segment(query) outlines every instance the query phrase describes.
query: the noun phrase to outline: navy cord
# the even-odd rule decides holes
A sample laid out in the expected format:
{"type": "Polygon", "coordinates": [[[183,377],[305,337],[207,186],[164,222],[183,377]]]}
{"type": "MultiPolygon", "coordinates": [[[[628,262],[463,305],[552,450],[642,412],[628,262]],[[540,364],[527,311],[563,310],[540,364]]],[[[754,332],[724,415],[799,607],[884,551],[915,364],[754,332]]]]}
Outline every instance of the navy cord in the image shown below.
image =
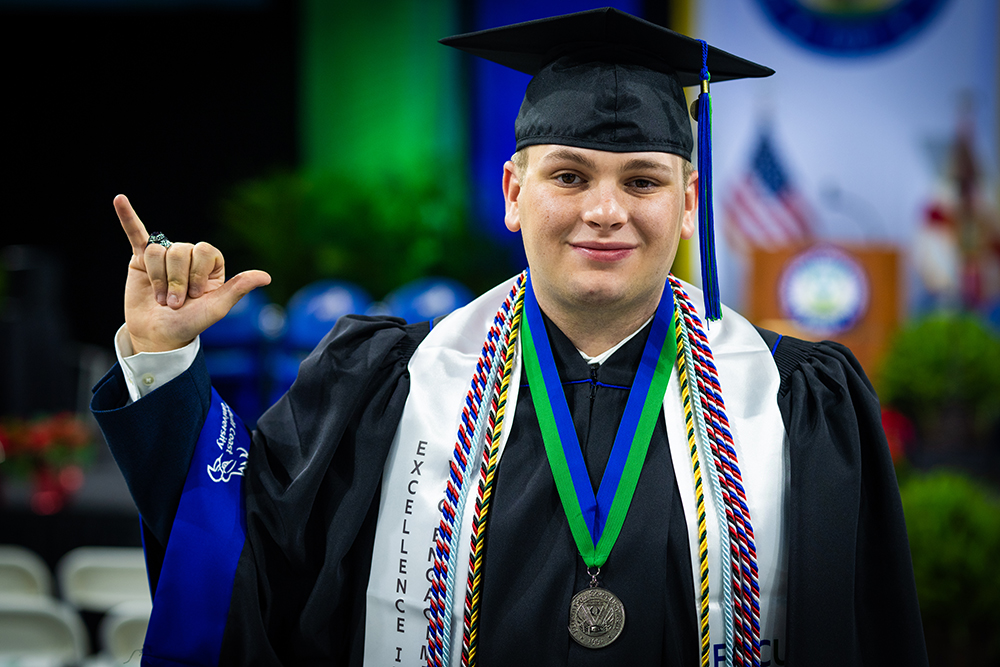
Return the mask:
{"type": "Polygon", "coordinates": [[[774,356],[777,348],[783,336],[782,334],[779,334],[777,339],[771,349],[772,358],[774,356]]]}

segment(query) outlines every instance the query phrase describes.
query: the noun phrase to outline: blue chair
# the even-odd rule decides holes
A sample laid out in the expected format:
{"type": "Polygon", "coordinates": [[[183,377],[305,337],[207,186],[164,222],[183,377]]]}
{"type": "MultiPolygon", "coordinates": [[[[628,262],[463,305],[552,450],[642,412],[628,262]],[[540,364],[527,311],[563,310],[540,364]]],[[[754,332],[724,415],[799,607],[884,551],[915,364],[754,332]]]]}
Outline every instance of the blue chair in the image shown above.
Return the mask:
{"type": "Polygon", "coordinates": [[[292,296],[287,307],[287,328],[283,342],[284,348],[289,348],[310,350],[318,344],[342,315],[365,312],[372,300],[368,293],[360,287],[349,282],[330,280],[320,280],[303,287],[292,296]]]}
{"type": "Polygon", "coordinates": [[[367,292],[357,285],[344,281],[320,280],[303,287],[292,296],[287,307],[287,325],[279,347],[271,359],[269,371],[271,381],[270,402],[276,400],[288,390],[297,375],[300,363],[330,330],[341,316],[354,313],[364,313],[372,301],[367,292]]]}
{"type": "Polygon", "coordinates": [[[474,296],[470,290],[460,283],[448,278],[428,277],[415,280],[392,291],[383,301],[391,314],[412,323],[430,320],[449,313],[473,300],[474,296]]]}
{"type": "Polygon", "coordinates": [[[204,331],[201,335],[201,343],[207,347],[230,347],[240,345],[252,345],[257,343],[263,338],[259,322],[260,314],[269,302],[261,290],[254,290],[242,298],[229,312],[224,318],[204,331]]]}
{"type": "Polygon", "coordinates": [[[255,290],[241,299],[226,316],[201,334],[201,341],[208,369],[212,377],[213,386],[248,426],[253,426],[263,411],[265,394],[263,390],[265,345],[268,338],[262,326],[263,315],[274,308],[260,290],[255,290]]]}

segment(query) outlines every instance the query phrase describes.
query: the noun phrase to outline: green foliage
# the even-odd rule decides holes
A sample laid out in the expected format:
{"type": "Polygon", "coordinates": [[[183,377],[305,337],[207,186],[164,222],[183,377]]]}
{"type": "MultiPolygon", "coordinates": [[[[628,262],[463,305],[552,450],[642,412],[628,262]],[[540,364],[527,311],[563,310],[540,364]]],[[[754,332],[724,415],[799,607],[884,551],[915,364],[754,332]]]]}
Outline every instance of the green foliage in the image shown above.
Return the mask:
{"type": "Polygon", "coordinates": [[[1000,548],[1000,501],[992,490],[958,473],[939,471],[931,474],[907,476],[901,483],[900,490],[910,544],[915,577],[923,621],[929,637],[940,636],[950,647],[966,644],[973,639],[991,656],[1000,658],[1000,637],[994,630],[1000,623],[1000,548]]]}
{"type": "Polygon", "coordinates": [[[358,283],[376,298],[413,279],[428,275],[440,275],[460,280],[475,292],[482,291],[516,271],[502,258],[498,261],[486,239],[469,230],[462,206],[442,190],[402,185],[388,177],[385,190],[363,186],[340,174],[312,175],[296,172],[285,172],[241,184],[221,205],[222,224],[238,246],[234,249],[240,264],[268,271],[272,275],[271,298],[283,304],[299,288],[319,278],[338,278],[358,283]]]}
{"type": "Polygon", "coordinates": [[[971,314],[944,314],[929,317],[910,324],[896,336],[883,363],[879,392],[883,402],[894,406],[915,420],[924,427],[945,409],[959,406],[969,411],[978,434],[986,432],[1000,416],[1000,339],[971,314]]]}

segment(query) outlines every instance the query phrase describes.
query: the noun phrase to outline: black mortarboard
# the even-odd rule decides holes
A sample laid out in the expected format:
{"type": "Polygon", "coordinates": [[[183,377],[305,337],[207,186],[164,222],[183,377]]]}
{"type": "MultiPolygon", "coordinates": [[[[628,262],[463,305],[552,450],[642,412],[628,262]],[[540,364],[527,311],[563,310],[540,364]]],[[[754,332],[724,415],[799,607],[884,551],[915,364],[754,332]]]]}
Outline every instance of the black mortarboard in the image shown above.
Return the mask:
{"type": "Polygon", "coordinates": [[[703,97],[699,99],[699,172],[701,176],[701,229],[703,281],[710,319],[718,319],[719,313],[711,216],[710,166],[704,160],[710,157],[708,79],[717,81],[768,76],[774,71],[613,8],[603,8],[479,31],[441,39],[442,43],[533,76],[515,123],[516,150],[538,144],[556,144],[616,152],[661,151],[691,159],[693,140],[683,87],[702,83],[703,97]]]}
{"type": "MultiPolygon", "coordinates": [[[[556,143],[618,152],[657,151],[676,153],[690,161],[693,144],[688,113],[682,87],[700,85],[703,62],[702,42],[612,8],[603,8],[479,31],[441,39],[442,43],[533,76],[515,125],[518,150],[530,144],[556,143]]],[[[773,70],[708,46],[707,65],[713,81],[769,76],[773,70]]]]}

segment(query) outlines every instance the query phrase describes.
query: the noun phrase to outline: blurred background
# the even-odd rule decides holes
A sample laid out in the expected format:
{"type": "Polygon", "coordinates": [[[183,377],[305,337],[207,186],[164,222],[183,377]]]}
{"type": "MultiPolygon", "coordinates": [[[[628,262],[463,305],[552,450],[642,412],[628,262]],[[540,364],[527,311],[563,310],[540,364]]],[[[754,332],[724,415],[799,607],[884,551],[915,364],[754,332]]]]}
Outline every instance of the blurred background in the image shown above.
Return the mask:
{"type": "MultiPolygon", "coordinates": [[[[289,385],[303,356],[343,313],[395,314],[413,322],[446,313],[524,267],[519,238],[503,228],[502,165],[513,151],[513,124],[528,77],[438,46],[442,36],[609,4],[552,0],[384,0],[373,5],[312,0],[0,0],[0,53],[4,66],[3,208],[0,225],[0,544],[23,548],[11,558],[50,583],[34,586],[59,614],[83,620],[67,637],[65,656],[118,662],[144,612],[116,605],[144,603],[141,589],[81,598],[73,583],[79,563],[120,564],[104,581],[123,582],[134,576],[135,552],[77,552],[78,547],[139,548],[138,518],[120,475],[87,410],[91,387],[114,362],[112,338],[123,320],[121,298],[130,249],[111,206],[115,194],[126,193],[149,229],[165,232],[172,240],[208,241],[225,251],[229,275],[251,267],[270,271],[273,285],[255,292],[202,338],[216,386],[250,424],[289,385]]],[[[1000,182],[999,11],[995,0],[636,0],[610,4],[776,69],[774,78],[713,85],[715,213],[723,300],[760,325],[803,338],[840,340],[853,348],[879,392],[902,493],[932,665],[1000,665],[1000,527],[1000,182]]],[[[696,241],[684,244],[673,271],[698,283],[696,241]]]]}

